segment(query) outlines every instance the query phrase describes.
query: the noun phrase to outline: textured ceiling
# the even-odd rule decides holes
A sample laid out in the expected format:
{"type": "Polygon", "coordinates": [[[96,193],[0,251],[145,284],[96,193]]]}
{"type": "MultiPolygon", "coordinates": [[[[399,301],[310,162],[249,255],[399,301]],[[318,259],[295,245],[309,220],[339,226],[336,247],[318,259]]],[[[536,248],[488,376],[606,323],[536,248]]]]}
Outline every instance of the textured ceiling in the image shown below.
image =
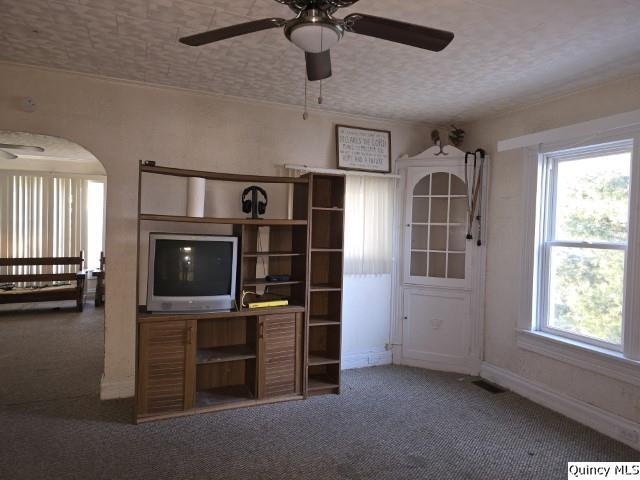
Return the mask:
{"type": "MultiPolygon", "coordinates": [[[[333,77],[323,84],[323,108],[350,113],[429,122],[441,122],[472,119],[594,85],[613,78],[640,72],[640,0],[361,0],[351,8],[338,11],[338,17],[354,12],[369,13],[453,31],[457,37],[444,52],[434,53],[348,33],[332,51],[333,77]]],[[[299,105],[304,99],[304,54],[286,40],[281,30],[266,31],[202,47],[187,47],[177,43],[177,37],[249,20],[273,16],[292,17],[290,10],[272,0],[0,0],[0,59],[224,94],[299,105]]],[[[310,85],[309,99],[317,98],[318,84],[310,85]]]]}

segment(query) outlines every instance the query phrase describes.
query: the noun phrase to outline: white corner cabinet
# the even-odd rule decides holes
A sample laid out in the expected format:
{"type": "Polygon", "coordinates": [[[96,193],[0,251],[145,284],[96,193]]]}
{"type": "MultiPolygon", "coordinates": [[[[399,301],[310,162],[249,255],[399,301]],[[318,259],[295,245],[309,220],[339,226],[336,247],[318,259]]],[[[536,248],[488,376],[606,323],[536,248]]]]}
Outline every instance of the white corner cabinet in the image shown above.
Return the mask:
{"type": "Polygon", "coordinates": [[[467,168],[469,184],[473,177],[473,160],[465,167],[465,153],[448,145],[444,150],[448,155],[437,155],[440,149],[434,147],[414,157],[404,157],[397,161],[397,172],[401,177],[398,201],[400,205],[397,238],[401,259],[397,273],[396,318],[394,329],[394,358],[399,358],[399,363],[427,368],[473,374],[478,373],[482,351],[482,331],[484,312],[484,282],[489,164],[489,158],[485,159],[480,213],[482,224],[482,245],[478,247],[478,227],[475,221],[472,227],[473,239],[468,240],[467,185],[465,181],[465,168],[467,168]]]}

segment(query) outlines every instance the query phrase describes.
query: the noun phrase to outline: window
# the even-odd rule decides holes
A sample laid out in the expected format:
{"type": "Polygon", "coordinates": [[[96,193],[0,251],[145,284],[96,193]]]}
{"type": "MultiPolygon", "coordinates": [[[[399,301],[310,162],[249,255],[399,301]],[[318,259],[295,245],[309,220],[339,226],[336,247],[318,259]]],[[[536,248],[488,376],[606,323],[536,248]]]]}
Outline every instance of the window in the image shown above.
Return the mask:
{"type": "Polygon", "coordinates": [[[633,143],[629,140],[574,149],[551,152],[544,155],[542,161],[542,194],[539,218],[538,293],[537,306],[538,330],[612,350],[622,351],[624,326],[625,267],[629,225],[629,202],[633,143]]]}
{"type": "Polygon", "coordinates": [[[100,181],[90,180],[87,183],[87,198],[86,202],[87,224],[86,263],[86,268],[92,269],[96,269],[100,268],[100,255],[103,250],[104,226],[104,182],[100,181]]]}
{"type": "Polygon", "coordinates": [[[392,241],[394,197],[395,180],[379,177],[355,175],[346,175],[345,205],[345,274],[358,274],[369,275],[390,273],[392,266],[392,241]]]}
{"type": "MultiPolygon", "coordinates": [[[[77,256],[82,249],[85,253],[85,268],[98,268],[103,243],[104,195],[104,181],[97,179],[90,179],[74,176],[8,172],[0,174],[0,257],[77,256]]],[[[53,266],[54,270],[60,272],[75,266],[53,266]]]]}

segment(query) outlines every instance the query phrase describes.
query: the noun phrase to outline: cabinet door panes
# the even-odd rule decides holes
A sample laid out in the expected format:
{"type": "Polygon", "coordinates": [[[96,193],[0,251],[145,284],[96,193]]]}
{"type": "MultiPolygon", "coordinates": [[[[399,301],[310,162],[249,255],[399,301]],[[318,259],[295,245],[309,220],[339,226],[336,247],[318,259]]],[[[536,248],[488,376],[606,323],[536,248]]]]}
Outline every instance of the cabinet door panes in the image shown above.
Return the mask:
{"type": "Polygon", "coordinates": [[[423,176],[414,184],[408,199],[410,209],[410,255],[409,264],[410,276],[460,280],[465,278],[466,233],[467,210],[466,187],[464,181],[457,175],[447,172],[435,172],[423,176]]]}

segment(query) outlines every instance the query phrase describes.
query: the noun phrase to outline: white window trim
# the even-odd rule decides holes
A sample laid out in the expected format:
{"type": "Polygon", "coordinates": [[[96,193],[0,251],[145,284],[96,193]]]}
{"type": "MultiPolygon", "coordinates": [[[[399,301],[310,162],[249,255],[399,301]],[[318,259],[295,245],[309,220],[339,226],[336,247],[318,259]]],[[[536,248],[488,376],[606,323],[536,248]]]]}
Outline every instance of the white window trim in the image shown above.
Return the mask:
{"type": "MultiPolygon", "coordinates": [[[[521,265],[520,309],[517,330],[517,343],[518,347],[635,385],[640,385],[640,230],[640,188],[632,188],[630,194],[630,219],[626,266],[624,315],[627,320],[624,325],[624,345],[620,352],[585,343],[574,339],[554,335],[539,331],[537,305],[539,283],[537,263],[540,255],[540,240],[537,228],[545,184],[543,176],[543,147],[539,146],[525,149],[522,181],[523,207],[523,247],[521,265]]],[[[640,185],[640,130],[635,129],[618,135],[605,134],[599,139],[591,136],[587,139],[568,139],[564,144],[565,148],[602,143],[632,138],[634,142],[631,171],[631,185],[640,185]]],[[[554,144],[545,150],[562,150],[563,144],[554,144]]]]}
{"type": "MultiPolygon", "coordinates": [[[[538,248],[537,269],[543,273],[539,278],[536,319],[536,330],[605,349],[623,352],[623,343],[617,344],[554,328],[548,325],[549,317],[549,290],[550,248],[555,246],[564,247],[615,250],[620,250],[624,251],[626,271],[627,243],[607,242],[588,242],[555,240],[555,227],[557,183],[557,175],[558,167],[561,162],[579,160],[597,155],[611,155],[619,153],[627,153],[632,146],[632,140],[626,140],[615,142],[608,142],[603,145],[592,144],[584,148],[572,148],[567,151],[556,151],[540,153],[541,159],[540,167],[541,183],[541,199],[536,224],[542,234],[538,248]]],[[[623,300],[627,297],[624,291],[623,300]]]]}

